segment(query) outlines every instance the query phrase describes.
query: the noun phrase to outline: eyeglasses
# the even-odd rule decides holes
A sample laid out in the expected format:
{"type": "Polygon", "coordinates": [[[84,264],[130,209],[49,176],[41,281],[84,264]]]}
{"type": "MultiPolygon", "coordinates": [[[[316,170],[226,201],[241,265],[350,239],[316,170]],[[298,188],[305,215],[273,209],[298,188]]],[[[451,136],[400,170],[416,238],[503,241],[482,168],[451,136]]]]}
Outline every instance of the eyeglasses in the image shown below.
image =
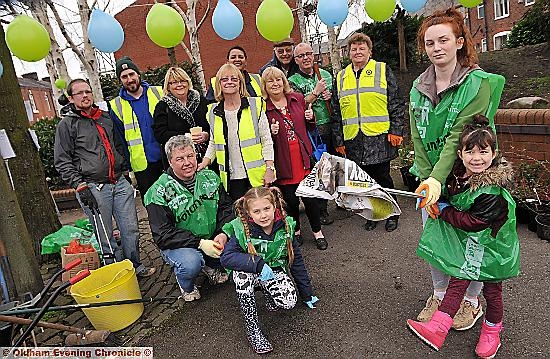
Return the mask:
{"type": "Polygon", "coordinates": [[[237,77],[222,77],[221,79],[220,77],[220,81],[224,83],[231,81],[232,82],[239,82],[240,79],[237,77]]]}
{"type": "Polygon", "coordinates": [[[187,85],[187,81],[185,80],[179,80],[175,81],[169,81],[168,84],[172,86],[175,85],[187,85]]]}
{"type": "Polygon", "coordinates": [[[305,53],[293,56],[297,59],[301,59],[307,56],[308,57],[313,56],[313,52],[305,52],[305,53]]]}
{"type": "Polygon", "coordinates": [[[293,48],[291,47],[287,47],[283,48],[278,48],[277,47],[276,52],[281,55],[285,53],[291,53],[293,52],[293,48]]]}
{"type": "Polygon", "coordinates": [[[82,91],[81,91],[74,93],[71,95],[72,97],[76,96],[91,95],[93,92],[90,90],[84,90],[82,91]]]}

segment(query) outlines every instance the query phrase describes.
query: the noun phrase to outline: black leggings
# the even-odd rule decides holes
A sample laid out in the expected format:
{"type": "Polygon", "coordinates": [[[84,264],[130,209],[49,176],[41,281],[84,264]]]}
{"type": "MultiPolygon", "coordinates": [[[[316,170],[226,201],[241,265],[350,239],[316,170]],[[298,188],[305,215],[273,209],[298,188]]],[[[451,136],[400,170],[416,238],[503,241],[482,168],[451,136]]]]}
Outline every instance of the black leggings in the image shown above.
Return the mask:
{"type": "Polygon", "coordinates": [[[296,222],[296,227],[295,232],[300,230],[299,210],[300,198],[304,204],[306,214],[313,232],[318,232],[321,230],[320,215],[320,205],[318,199],[305,197],[298,197],[294,194],[299,184],[291,184],[287,185],[278,185],[282,193],[284,199],[287,205],[287,212],[296,222]]]}
{"type": "Polygon", "coordinates": [[[239,199],[241,197],[252,187],[248,178],[243,178],[245,179],[241,179],[229,180],[229,189],[228,193],[232,200],[235,201],[239,199]]]}

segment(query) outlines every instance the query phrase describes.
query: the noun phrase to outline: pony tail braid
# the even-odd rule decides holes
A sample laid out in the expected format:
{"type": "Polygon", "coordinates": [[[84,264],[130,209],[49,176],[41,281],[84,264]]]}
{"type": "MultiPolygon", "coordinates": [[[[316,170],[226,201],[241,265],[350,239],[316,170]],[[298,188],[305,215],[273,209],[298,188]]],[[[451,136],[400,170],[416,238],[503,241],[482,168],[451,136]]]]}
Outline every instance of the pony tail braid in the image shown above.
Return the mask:
{"type": "Polygon", "coordinates": [[[275,200],[275,206],[277,210],[278,208],[284,218],[287,214],[285,210],[285,206],[286,204],[282,196],[282,194],[279,188],[277,187],[270,187],[269,189],[273,195],[275,200]]]}
{"type": "Polygon", "coordinates": [[[286,243],[288,255],[288,260],[289,258],[288,264],[289,270],[292,265],[294,260],[294,253],[291,239],[288,236],[286,243]]]}
{"type": "Polygon", "coordinates": [[[255,249],[250,240],[250,229],[248,223],[248,217],[244,208],[244,198],[241,198],[235,202],[235,210],[237,215],[240,219],[242,223],[245,233],[247,245],[247,250],[249,254],[253,256],[258,254],[255,249]]]}

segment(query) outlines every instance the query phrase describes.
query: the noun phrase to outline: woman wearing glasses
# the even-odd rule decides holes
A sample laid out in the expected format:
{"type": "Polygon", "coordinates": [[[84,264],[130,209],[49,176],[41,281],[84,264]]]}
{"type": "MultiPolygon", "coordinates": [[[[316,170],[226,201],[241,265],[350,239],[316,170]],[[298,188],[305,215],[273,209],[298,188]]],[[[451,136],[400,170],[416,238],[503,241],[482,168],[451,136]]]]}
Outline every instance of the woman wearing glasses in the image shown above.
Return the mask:
{"type": "MultiPolygon", "coordinates": [[[[315,121],[311,105],[307,106],[303,95],[297,92],[292,92],[288,81],[283,72],[276,67],[269,67],[262,73],[262,94],[266,102],[266,112],[274,142],[274,146],[277,150],[275,159],[277,171],[277,180],[276,184],[280,189],[287,206],[287,212],[296,222],[295,237],[300,246],[303,242],[300,229],[299,207],[300,199],[295,193],[300,182],[310,173],[312,165],[310,160],[313,149],[307,131],[315,129],[315,121]]],[[[320,216],[321,208],[318,199],[301,197],[313,234],[315,243],[318,249],[323,250],[327,249],[328,245],[321,230],[321,221],[320,216]]]]}
{"type": "MultiPolygon", "coordinates": [[[[161,145],[163,149],[165,144],[172,136],[191,133],[196,149],[198,160],[202,160],[207,147],[207,142],[209,138],[210,127],[206,119],[207,105],[205,98],[197,91],[193,89],[192,81],[187,73],[182,69],[178,67],[170,67],[166,73],[163,90],[164,94],[163,98],[156,105],[153,117],[154,122],[152,126],[155,138],[161,145]]],[[[163,165],[165,169],[168,167],[168,162],[163,150],[163,165]]]]}
{"type": "Polygon", "coordinates": [[[262,109],[262,99],[255,97],[250,97],[246,89],[244,77],[239,69],[232,64],[223,64],[217,72],[214,91],[215,98],[218,102],[208,106],[208,121],[210,125],[210,139],[206,153],[203,160],[199,166],[199,170],[216,161],[218,165],[220,177],[225,188],[231,197],[236,200],[245,194],[248,189],[259,186],[268,186],[275,181],[274,152],[268,121],[262,109]]]}

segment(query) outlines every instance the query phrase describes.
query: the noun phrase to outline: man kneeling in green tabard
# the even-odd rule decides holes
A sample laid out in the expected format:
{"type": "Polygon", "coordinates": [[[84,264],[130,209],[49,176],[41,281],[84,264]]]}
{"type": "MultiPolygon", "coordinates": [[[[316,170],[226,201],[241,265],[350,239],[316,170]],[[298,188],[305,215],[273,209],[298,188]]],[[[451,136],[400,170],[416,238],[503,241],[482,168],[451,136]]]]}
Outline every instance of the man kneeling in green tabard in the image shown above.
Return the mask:
{"type": "Polygon", "coordinates": [[[211,284],[220,284],[226,282],[228,278],[219,261],[220,254],[228,238],[222,231],[223,225],[234,219],[233,203],[221,184],[221,180],[213,171],[206,169],[197,172],[197,157],[191,137],[179,134],[169,139],[165,146],[166,155],[170,166],[145,194],[144,203],[148,213],[152,236],[166,262],[172,266],[184,300],[189,301],[200,299],[200,293],[195,281],[201,271],[205,273],[211,284]]]}

